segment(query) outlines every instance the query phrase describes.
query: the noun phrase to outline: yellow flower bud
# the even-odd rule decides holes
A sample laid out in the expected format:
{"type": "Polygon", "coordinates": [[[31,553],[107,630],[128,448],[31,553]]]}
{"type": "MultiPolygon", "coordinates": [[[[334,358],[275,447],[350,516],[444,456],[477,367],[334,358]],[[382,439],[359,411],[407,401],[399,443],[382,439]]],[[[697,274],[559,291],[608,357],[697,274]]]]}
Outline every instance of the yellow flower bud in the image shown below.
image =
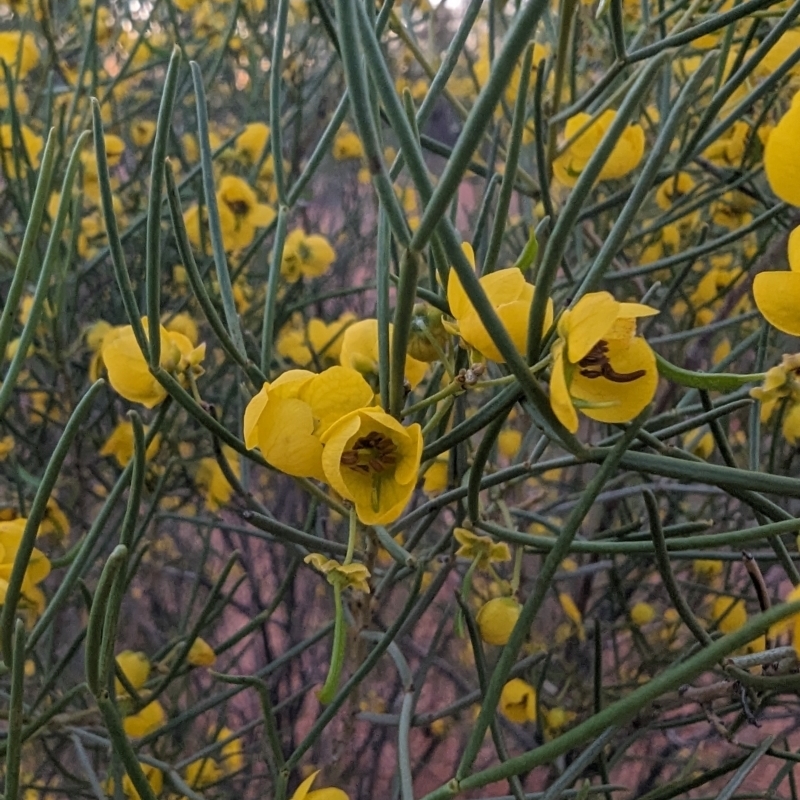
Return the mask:
{"type": "Polygon", "coordinates": [[[513,597],[498,597],[490,600],[481,607],[477,614],[476,620],[479,627],[481,637],[486,643],[497,646],[502,646],[506,644],[521,613],[521,606],[513,597]]]}

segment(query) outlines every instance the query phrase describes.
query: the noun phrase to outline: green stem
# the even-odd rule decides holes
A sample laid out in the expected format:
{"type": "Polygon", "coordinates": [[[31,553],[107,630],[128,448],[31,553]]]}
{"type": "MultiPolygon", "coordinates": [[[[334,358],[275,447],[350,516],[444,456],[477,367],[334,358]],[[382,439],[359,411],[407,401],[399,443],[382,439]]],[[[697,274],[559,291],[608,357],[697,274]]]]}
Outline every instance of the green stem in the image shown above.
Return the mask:
{"type": "Polygon", "coordinates": [[[153,366],[160,364],[161,348],[160,323],[161,269],[161,218],[162,198],[165,176],[165,161],[173,108],[177,89],[177,80],[180,61],[180,48],[174,46],[167,71],[164,90],[161,100],[153,146],[146,228],[146,243],[145,266],[149,343],[149,364],[153,366]]]}
{"type": "Polygon", "coordinates": [[[8,718],[5,785],[5,798],[19,798],[19,778],[23,737],[23,707],[24,685],[25,649],[25,630],[23,621],[17,618],[13,634],[14,642],[13,657],[11,661],[11,682],[8,718]]]}
{"type": "Polygon", "coordinates": [[[335,618],[334,633],[331,660],[328,674],[325,682],[318,695],[319,701],[325,705],[329,704],[333,699],[338,689],[345,658],[347,632],[342,600],[342,588],[338,581],[333,583],[334,595],[335,618]]]}
{"type": "Polygon", "coordinates": [[[34,498],[18,547],[8,581],[4,602],[0,616],[0,639],[4,661],[10,664],[12,655],[14,622],[17,606],[21,596],[24,579],[33,552],[38,531],[46,512],[47,504],[59,475],[63,463],[81,429],[97,395],[104,385],[104,381],[99,380],[89,388],[76,407],[65,428],[50,458],[34,498]]]}
{"type": "Polygon", "coordinates": [[[207,104],[200,66],[193,60],[190,65],[196,98],[196,107],[198,131],[198,140],[200,152],[204,193],[208,217],[208,222],[213,254],[224,312],[228,330],[235,347],[243,358],[247,358],[241,327],[234,299],[230,273],[224,247],[219,210],[214,180],[212,157],[209,139],[209,125],[207,104]]]}

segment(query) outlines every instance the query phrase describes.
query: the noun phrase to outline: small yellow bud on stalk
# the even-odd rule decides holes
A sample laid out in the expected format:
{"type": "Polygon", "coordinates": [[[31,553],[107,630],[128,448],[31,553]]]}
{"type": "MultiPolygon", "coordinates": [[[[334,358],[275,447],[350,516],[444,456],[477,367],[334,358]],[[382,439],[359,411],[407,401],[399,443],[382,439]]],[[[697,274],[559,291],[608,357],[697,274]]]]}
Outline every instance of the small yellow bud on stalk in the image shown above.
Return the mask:
{"type": "Polygon", "coordinates": [[[476,619],[482,639],[488,644],[502,646],[506,644],[521,613],[521,606],[513,597],[500,597],[491,599],[481,607],[477,614],[476,619]]]}

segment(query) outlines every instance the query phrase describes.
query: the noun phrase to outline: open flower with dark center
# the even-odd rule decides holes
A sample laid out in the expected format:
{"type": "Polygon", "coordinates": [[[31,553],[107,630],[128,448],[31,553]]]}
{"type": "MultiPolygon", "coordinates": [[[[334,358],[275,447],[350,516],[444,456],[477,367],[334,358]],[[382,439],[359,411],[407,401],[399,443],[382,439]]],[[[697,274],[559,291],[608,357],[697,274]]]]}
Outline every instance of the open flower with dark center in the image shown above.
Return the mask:
{"type": "Polygon", "coordinates": [[[317,234],[308,235],[301,229],[295,229],[287,235],[282,256],[281,267],[281,274],[288,283],[295,283],[302,277],[311,278],[318,277],[326,273],[335,260],[336,254],[330,243],[324,236],[317,234]]]}
{"type": "Polygon", "coordinates": [[[384,411],[374,408],[361,408],[346,415],[333,424],[322,437],[323,446],[322,465],[326,480],[341,496],[354,503],[357,515],[363,523],[385,525],[398,518],[407,504],[416,485],[423,443],[420,425],[416,424],[405,427],[384,411]]]}
{"type": "MultiPolygon", "coordinates": [[[[231,175],[226,175],[221,179],[217,195],[220,223],[224,249],[228,252],[248,247],[254,239],[257,229],[269,225],[276,216],[275,212],[270,206],[260,202],[254,190],[241,178],[231,175]]],[[[207,225],[207,215],[205,211],[201,218],[199,206],[193,205],[183,214],[189,241],[197,248],[201,248],[201,243],[205,238],[206,248],[210,252],[210,235],[206,230],[205,237],[201,234],[201,226],[207,225]]]]}
{"type": "Polygon", "coordinates": [[[574,433],[578,427],[577,407],[589,418],[611,423],[630,421],[652,400],[659,381],[654,354],[645,340],[636,334],[636,318],[658,314],[657,310],[642,304],[617,302],[608,292],[589,293],[578,301],[573,309],[565,311],[558,322],[558,338],[552,348],[553,362],[550,389],[550,401],[554,412],[567,429],[574,433]]]}
{"type": "Polygon", "coordinates": [[[265,383],[260,391],[250,402],[245,410],[243,427],[246,446],[252,448],[258,445],[265,459],[273,466],[293,476],[326,480],[322,468],[322,435],[341,417],[356,409],[373,402],[374,395],[369,385],[357,371],[338,366],[317,374],[304,370],[291,370],[284,373],[271,383],[265,383]]]}

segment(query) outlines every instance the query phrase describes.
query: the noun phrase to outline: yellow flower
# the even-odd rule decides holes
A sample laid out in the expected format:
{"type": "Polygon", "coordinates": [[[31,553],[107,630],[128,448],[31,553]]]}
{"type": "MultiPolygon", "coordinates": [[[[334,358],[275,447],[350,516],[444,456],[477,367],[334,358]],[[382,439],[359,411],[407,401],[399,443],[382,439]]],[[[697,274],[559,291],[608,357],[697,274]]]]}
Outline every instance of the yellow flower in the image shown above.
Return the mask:
{"type": "Polygon", "coordinates": [[[39,62],[39,51],[33,35],[25,32],[15,31],[2,31],[0,35],[0,58],[6,63],[10,70],[14,70],[19,60],[19,71],[16,77],[20,79],[25,77],[39,62]]]}
{"type": "Polygon", "coordinates": [[[518,453],[522,443],[522,434],[519,430],[513,429],[504,429],[499,434],[497,443],[499,453],[509,459],[514,458],[518,453]]]}
{"type": "Polygon", "coordinates": [[[724,134],[706,148],[703,154],[711,162],[720,166],[736,167],[740,166],[750,135],[751,128],[747,123],[738,119],[724,134]]]}
{"type": "MultiPolygon", "coordinates": [[[[275,217],[275,211],[269,206],[259,202],[255,192],[242,178],[226,174],[221,180],[217,198],[223,242],[226,252],[248,247],[254,239],[257,229],[269,225],[275,217]]],[[[198,249],[201,245],[201,222],[205,223],[205,218],[201,221],[198,205],[193,205],[183,214],[189,241],[198,249]]],[[[206,244],[210,249],[210,238],[206,232],[205,238],[206,244]]]]}
{"type": "Polygon", "coordinates": [[[706,581],[710,581],[722,574],[723,570],[723,565],[721,561],[712,559],[697,559],[693,561],[693,572],[696,578],[706,581]]]}
{"type": "Polygon", "coordinates": [[[216,738],[218,742],[228,741],[220,747],[220,764],[225,773],[229,775],[239,771],[244,766],[243,745],[241,738],[232,738],[233,732],[228,728],[224,726],[220,728],[216,738]]]}
{"type": "Polygon", "coordinates": [[[768,369],[762,386],[751,390],[750,395],[761,402],[761,421],[766,422],[781,402],[785,400],[786,406],[782,421],[782,433],[790,444],[795,445],[800,439],[800,354],[788,355],[784,354],[781,364],[768,369]]]}
{"type": "Polygon", "coordinates": [[[374,396],[371,388],[357,371],[343,367],[333,367],[317,375],[305,370],[289,370],[271,383],[265,383],[261,391],[249,402],[244,415],[244,438],[248,449],[258,445],[265,459],[274,467],[297,477],[311,477],[324,480],[322,460],[322,437],[337,420],[355,409],[363,407],[373,402],[374,396]]]}
{"type": "MultiPolygon", "coordinates": [[[[99,452],[100,456],[113,456],[120,467],[125,468],[133,456],[134,447],[133,424],[127,420],[122,420],[114,429],[106,440],[99,452]]],[[[145,452],[146,461],[152,459],[158,452],[161,442],[161,434],[156,434],[145,452]]]]}
{"type": "Polygon", "coordinates": [[[800,138],[800,90],[793,97],[790,107],[769,135],[764,152],[764,170],[771,189],[780,199],[794,206],[800,206],[800,149],[796,146],[800,138]]]}
{"type": "Polygon", "coordinates": [[[216,659],[215,652],[207,642],[199,636],[193,641],[187,656],[187,662],[193,666],[204,667],[208,667],[213,665],[216,659]]]}
{"type": "Polygon", "coordinates": [[[728,634],[736,631],[743,627],[747,621],[747,613],[744,601],[724,596],[718,596],[714,602],[712,610],[712,617],[717,623],[718,629],[724,634],[728,634]]]}
{"type": "Polygon", "coordinates": [[[357,134],[343,127],[335,137],[333,145],[333,157],[337,160],[357,159],[362,157],[364,152],[362,143],[357,134]]]}
{"type": "Polygon", "coordinates": [[[114,166],[118,164],[125,149],[125,143],[120,137],[113,134],[106,134],[104,137],[105,148],[109,166],[114,166]]]}
{"type": "Polygon", "coordinates": [[[630,421],[652,400],[659,381],[654,354],[645,340],[635,334],[636,318],[659,313],[656,309],[637,303],[619,303],[607,291],[584,295],[572,309],[563,313],[558,324],[558,338],[552,348],[553,362],[550,389],[550,401],[555,414],[568,430],[574,433],[578,428],[577,406],[587,417],[609,423],[630,421]]]}
{"type": "Polygon", "coordinates": [[[303,368],[313,364],[322,365],[328,362],[339,363],[344,332],[356,319],[355,315],[346,311],[335,321],[327,323],[317,317],[309,320],[307,326],[302,327],[302,322],[296,322],[282,329],[275,348],[282,357],[290,359],[303,368]]]}
{"type": "Polygon", "coordinates": [[[368,581],[370,577],[370,573],[366,566],[358,563],[342,564],[333,559],[329,559],[318,553],[312,553],[305,557],[304,562],[310,564],[321,573],[327,576],[328,582],[332,584],[339,584],[340,588],[351,587],[358,591],[369,593],[370,589],[368,581]]]}
{"type": "Polygon", "coordinates": [[[544,710],[544,732],[547,739],[553,738],[559,733],[577,717],[576,712],[557,706],[549,710],[544,710]]]}
{"type": "Polygon", "coordinates": [[[682,441],[683,447],[691,452],[695,455],[706,460],[710,457],[714,450],[715,446],[713,435],[711,431],[695,428],[682,436],[682,441]]]}
{"type": "MultiPolygon", "coordinates": [[[[553,174],[559,182],[568,187],[573,187],[616,116],[616,112],[609,108],[593,121],[590,114],[581,112],[568,120],[565,127],[565,137],[568,142],[573,139],[584,126],[589,125],[553,162],[553,174]]],[[[598,181],[622,178],[638,166],[644,154],[645,136],[643,128],[637,124],[631,124],[624,130],[598,176],[598,181]]]]}
{"type": "MultiPolygon", "coordinates": [[[[27,521],[27,518],[19,517],[15,519],[0,521],[0,605],[4,604],[8,587],[8,582],[27,521]]],[[[23,578],[21,590],[21,605],[38,615],[44,608],[44,596],[38,585],[49,575],[51,567],[49,559],[38,549],[34,548],[23,578]]]]}
{"type": "MultiPolygon", "coordinates": [[[[800,225],[791,231],[788,242],[788,253],[789,271],[767,271],[758,273],[753,280],[753,294],[758,309],[770,324],[783,332],[800,337],[800,225]]],[[[800,102],[798,102],[798,134],[800,138],[800,102]]],[[[798,167],[798,180],[800,180],[800,161],[798,167]]],[[[800,205],[800,195],[798,195],[798,205],[800,205]]]]}
{"type": "Polygon", "coordinates": [[[196,346],[199,340],[199,333],[197,325],[190,315],[186,313],[179,313],[172,316],[165,315],[162,321],[165,327],[169,331],[176,332],[181,334],[189,340],[193,346],[196,346]]]}
{"type": "Polygon", "coordinates": [[[334,787],[310,791],[312,785],[320,771],[316,770],[300,784],[293,794],[290,800],[349,800],[348,795],[341,789],[334,787]]]}
{"type": "MultiPolygon", "coordinates": [[[[366,377],[376,377],[378,373],[378,323],[376,319],[364,319],[349,325],[344,332],[341,345],[340,360],[342,365],[356,370],[366,377]]],[[[405,362],[405,377],[412,391],[421,382],[427,370],[427,364],[407,356],[405,362]]],[[[393,325],[389,324],[389,331],[390,343],[393,333],[393,325]]]]}
{"type": "Polygon", "coordinates": [[[456,539],[461,545],[455,555],[477,562],[477,568],[486,569],[492,562],[505,562],[511,560],[511,555],[508,545],[504,542],[495,542],[491,537],[478,535],[464,528],[456,527],[453,532],[456,539]]]}
{"type": "MultiPolygon", "coordinates": [[[[482,288],[512,340],[517,350],[522,353],[526,352],[530,309],[536,288],[527,282],[519,269],[512,267],[493,272],[480,278],[482,288]]],[[[467,296],[455,270],[451,267],[448,278],[447,295],[451,313],[456,321],[456,326],[451,326],[453,332],[457,332],[467,345],[494,362],[505,363],[504,359],[467,296]]],[[[543,332],[551,326],[553,319],[552,300],[548,300],[547,309],[543,325],[543,332]]],[[[474,255],[470,245],[464,244],[462,248],[474,267],[474,255]]]]}
{"type": "MultiPolygon", "coordinates": [[[[796,653],[800,656],[800,614],[796,614],[782,620],[771,628],[769,632],[770,637],[776,637],[788,631],[791,631],[791,640],[796,653]]],[[[800,600],[800,585],[793,588],[784,600],[784,602],[789,603],[800,600]]]]}
{"type": "MultiPolygon", "coordinates": [[[[18,113],[25,116],[29,110],[29,102],[28,97],[23,88],[18,84],[14,90],[14,105],[18,113]]],[[[8,88],[4,81],[0,85],[0,110],[5,110],[11,107],[9,99],[8,88]]]]}
{"type": "Polygon", "coordinates": [[[13,435],[6,435],[0,439],[0,462],[4,461],[11,453],[14,449],[15,445],[15,441],[13,435]]]}
{"type": "Polygon", "coordinates": [[[501,713],[512,722],[520,724],[536,721],[536,693],[534,688],[522,679],[514,678],[505,683],[500,696],[499,705],[501,713]]]}
{"type": "MultiPolygon", "coordinates": [[[[214,512],[230,501],[233,489],[224,474],[217,459],[213,457],[207,457],[200,460],[195,477],[195,481],[204,499],[206,508],[214,512]]],[[[238,454],[230,447],[226,445],[222,449],[229,467],[238,479],[241,475],[241,469],[238,454]]]]}
{"type": "Polygon", "coordinates": [[[581,613],[571,596],[561,591],[558,595],[559,602],[565,614],[571,622],[578,637],[581,641],[585,641],[585,635],[581,613]]]}
{"type": "MultiPolygon", "coordinates": [[[[11,123],[0,125],[0,151],[2,155],[2,166],[6,176],[12,179],[17,177],[17,170],[16,161],[13,151],[15,147],[19,150],[21,144],[26,152],[32,168],[37,169],[40,161],[39,157],[44,145],[44,140],[36,134],[26,125],[22,124],[20,128],[22,142],[15,142],[11,123]]],[[[21,150],[19,154],[20,165],[24,168],[25,162],[21,150]]]]}
{"type": "Polygon", "coordinates": [[[302,277],[312,278],[320,276],[327,272],[336,257],[336,253],[326,238],[320,235],[306,235],[302,229],[295,229],[287,235],[282,256],[281,267],[281,274],[288,283],[295,283],[302,277]]]}
{"type": "Polygon", "coordinates": [[[224,774],[213,758],[206,756],[193,761],[186,766],[185,773],[185,778],[188,785],[194,789],[206,787],[221,780],[224,774]]]}
{"type": "Polygon", "coordinates": [[[160,703],[156,699],[146,705],[138,712],[124,718],[123,725],[126,734],[130,737],[143,737],[163,726],[166,721],[166,714],[160,703]]]}
{"type": "Polygon", "coordinates": [[[429,496],[435,496],[441,493],[447,487],[449,466],[447,458],[439,458],[432,463],[425,472],[422,487],[423,492],[429,496]]]}
{"type": "MultiPolygon", "coordinates": [[[[160,769],[148,764],[140,763],[143,772],[155,796],[160,796],[163,788],[163,775],[160,769]]],[[[125,773],[122,779],[122,795],[131,800],[141,800],[141,796],[134,786],[129,776],[125,773]]],[[[114,780],[110,777],[105,783],[104,787],[106,792],[109,797],[115,796],[114,785],[114,780]]]]}
{"type": "Polygon", "coordinates": [[[155,134],[156,126],[155,122],[148,120],[138,120],[131,125],[130,134],[135,146],[139,148],[144,148],[148,146],[153,139],[155,134]]]}
{"type": "Polygon", "coordinates": [[[486,643],[497,646],[502,646],[506,644],[521,613],[521,605],[512,597],[498,597],[490,600],[481,607],[476,616],[476,621],[482,638],[486,643]]]}
{"type": "Polygon", "coordinates": [[[243,179],[228,174],[222,178],[217,196],[219,205],[220,217],[224,245],[226,250],[234,250],[246,247],[252,242],[257,228],[268,226],[275,217],[275,212],[270,206],[258,202],[255,192],[243,179]]]}
{"type": "MultiPolygon", "coordinates": [[[[134,689],[138,692],[144,685],[149,677],[151,666],[150,662],[146,654],[140,651],[124,650],[116,656],[116,662],[125,677],[134,689]]],[[[119,679],[115,679],[115,691],[118,696],[125,694],[125,689],[122,683],[119,679]]]]}
{"type": "Polygon", "coordinates": [[[416,485],[423,444],[421,427],[416,423],[406,427],[380,409],[372,408],[359,408],[336,421],[322,436],[323,445],[322,465],[326,480],[341,496],[355,504],[356,513],[362,522],[369,525],[385,525],[397,519],[409,501],[416,485]]]}
{"type": "MultiPolygon", "coordinates": [[[[107,370],[110,384],[125,399],[153,408],[166,398],[167,392],[150,372],[146,358],[141,351],[131,326],[127,325],[109,331],[103,339],[102,358],[107,370]]],[[[205,354],[205,344],[196,347],[182,334],[160,327],[161,346],[160,366],[168,372],[180,376],[190,372],[194,375],[202,374],[201,363],[205,354]]],[[[142,322],[146,337],[148,333],[147,318],[143,317],[142,322]]]]}
{"type": "Polygon", "coordinates": [[[641,601],[634,604],[631,608],[630,613],[631,619],[635,625],[640,626],[646,625],[655,618],[655,609],[648,603],[641,601]]]}
{"type": "Polygon", "coordinates": [[[233,149],[237,158],[248,164],[254,164],[258,162],[262,156],[269,140],[270,132],[270,127],[261,122],[254,122],[246,125],[242,133],[236,138],[233,149]]]}
{"type": "Polygon", "coordinates": [[[656,202],[659,208],[663,210],[669,210],[673,204],[692,191],[695,187],[695,183],[691,176],[685,172],[678,172],[675,176],[668,179],[659,186],[656,192],[656,202]]]}

